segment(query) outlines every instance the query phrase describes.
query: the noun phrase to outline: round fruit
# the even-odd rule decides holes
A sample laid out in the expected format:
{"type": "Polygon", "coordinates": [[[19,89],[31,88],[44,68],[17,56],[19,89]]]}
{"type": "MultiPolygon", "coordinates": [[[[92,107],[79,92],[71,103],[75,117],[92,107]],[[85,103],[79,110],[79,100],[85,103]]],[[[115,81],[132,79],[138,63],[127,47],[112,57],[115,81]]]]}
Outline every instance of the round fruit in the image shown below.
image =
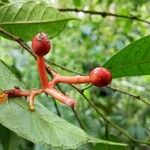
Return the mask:
{"type": "Polygon", "coordinates": [[[93,85],[98,86],[100,87],[105,86],[111,83],[112,77],[111,73],[108,69],[100,67],[98,67],[94,69],[90,72],[90,81],[93,85]]]}
{"type": "Polygon", "coordinates": [[[43,56],[47,54],[50,50],[51,48],[51,44],[48,37],[45,33],[42,32],[37,34],[33,37],[32,42],[32,49],[35,54],[39,56],[43,56]]]}

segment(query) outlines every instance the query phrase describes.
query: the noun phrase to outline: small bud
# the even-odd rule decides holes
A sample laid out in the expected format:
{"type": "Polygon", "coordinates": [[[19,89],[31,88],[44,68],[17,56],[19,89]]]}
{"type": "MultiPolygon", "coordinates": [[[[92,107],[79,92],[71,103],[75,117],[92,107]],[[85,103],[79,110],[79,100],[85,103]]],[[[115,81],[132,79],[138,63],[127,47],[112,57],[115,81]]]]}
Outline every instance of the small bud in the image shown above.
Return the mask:
{"type": "Polygon", "coordinates": [[[3,103],[5,103],[8,99],[8,95],[4,92],[0,92],[0,104],[3,103]]]}

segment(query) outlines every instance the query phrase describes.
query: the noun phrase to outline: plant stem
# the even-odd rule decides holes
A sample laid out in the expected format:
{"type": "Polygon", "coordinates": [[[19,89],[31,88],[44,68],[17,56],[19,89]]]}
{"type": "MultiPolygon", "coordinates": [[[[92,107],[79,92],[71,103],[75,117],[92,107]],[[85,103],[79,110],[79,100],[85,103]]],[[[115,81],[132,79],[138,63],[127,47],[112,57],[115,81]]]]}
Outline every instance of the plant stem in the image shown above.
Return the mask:
{"type": "Polygon", "coordinates": [[[56,111],[58,116],[61,117],[61,114],[58,106],[56,100],[52,97],[56,111]]]}
{"type": "Polygon", "coordinates": [[[75,116],[80,126],[84,131],[85,129],[84,127],[83,124],[80,119],[77,111],[73,108],[71,108],[74,113],[75,116]]]}
{"type": "Polygon", "coordinates": [[[41,56],[42,57],[37,56],[37,62],[39,75],[42,88],[44,89],[48,87],[48,79],[46,69],[45,61],[43,57],[41,56]]]}
{"type": "Polygon", "coordinates": [[[95,15],[99,15],[103,17],[110,16],[120,18],[134,20],[148,24],[150,24],[150,21],[145,20],[140,18],[137,16],[128,16],[120,14],[110,13],[111,12],[97,11],[85,10],[74,8],[59,8],[59,11],[64,12],[77,12],[75,13],[81,12],[85,14],[95,15]]]}
{"type": "Polygon", "coordinates": [[[46,88],[44,91],[48,94],[49,94],[53,97],[57,99],[61,102],[65,104],[70,107],[74,107],[76,105],[76,101],[73,99],[72,99],[69,97],[60,92],[53,88],[46,88]]]}
{"type": "Polygon", "coordinates": [[[19,37],[14,35],[9,32],[8,32],[5,30],[1,28],[0,29],[0,33],[4,34],[5,35],[11,39],[17,42],[18,44],[19,42],[19,45],[25,49],[35,58],[35,56],[32,51],[30,47],[19,37]]]}
{"type": "Polygon", "coordinates": [[[75,76],[64,76],[56,75],[55,79],[54,77],[54,82],[57,83],[62,83],[75,84],[90,83],[90,81],[89,76],[79,76],[81,75],[75,76]]]}
{"type": "Polygon", "coordinates": [[[114,92],[119,92],[123,94],[127,95],[134,98],[135,99],[139,100],[143,102],[148,105],[150,105],[150,102],[146,100],[141,98],[140,95],[135,95],[130,93],[126,91],[124,91],[120,89],[110,86],[108,86],[106,87],[110,89],[114,92]]]}

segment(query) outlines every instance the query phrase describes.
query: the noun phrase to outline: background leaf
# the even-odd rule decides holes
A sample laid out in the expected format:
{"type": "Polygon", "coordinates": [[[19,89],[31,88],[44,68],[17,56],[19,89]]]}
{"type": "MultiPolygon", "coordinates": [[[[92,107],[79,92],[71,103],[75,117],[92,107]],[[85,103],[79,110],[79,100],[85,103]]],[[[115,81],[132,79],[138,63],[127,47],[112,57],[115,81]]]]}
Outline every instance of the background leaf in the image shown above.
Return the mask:
{"type": "Polygon", "coordinates": [[[76,7],[82,6],[81,5],[81,0],[74,0],[74,3],[76,7]]]}
{"type": "MultiPolygon", "coordinates": [[[[45,144],[50,146],[62,148],[60,149],[69,149],[76,148],[80,145],[86,143],[93,143],[116,144],[117,146],[117,143],[109,142],[93,138],[89,136],[82,130],[64,120],[60,118],[56,115],[51,112],[45,107],[39,103],[37,102],[35,107],[37,111],[33,112],[30,112],[28,108],[27,103],[24,99],[16,98],[18,99],[11,99],[5,104],[0,105],[0,123],[11,130],[18,134],[18,135],[31,141],[35,143],[45,144]]],[[[3,90],[7,88],[11,88],[15,85],[17,84],[18,86],[22,87],[20,83],[15,77],[12,72],[8,69],[4,63],[0,62],[0,73],[1,81],[0,86],[3,90]],[[11,82],[7,82],[9,78],[11,82]],[[15,81],[14,83],[12,82],[15,81]]],[[[120,144],[118,143],[118,145],[122,145],[120,144]]]]}
{"type": "Polygon", "coordinates": [[[103,66],[110,69],[112,73],[113,77],[113,78],[117,78],[121,77],[130,76],[149,75],[150,73],[150,36],[146,36],[146,37],[140,39],[134,42],[123,49],[116,54],[106,62],[103,66]]]}
{"type": "Polygon", "coordinates": [[[47,4],[42,2],[40,3],[39,3],[35,1],[29,1],[25,2],[18,2],[7,5],[0,7],[0,13],[1,11],[0,20],[0,27],[10,32],[11,33],[20,37],[24,40],[29,41],[32,39],[33,35],[34,35],[38,32],[46,32],[49,36],[51,38],[55,36],[61,32],[69,20],[74,19],[76,19],[72,17],[68,17],[64,15],[63,15],[58,11],[47,4]]]}

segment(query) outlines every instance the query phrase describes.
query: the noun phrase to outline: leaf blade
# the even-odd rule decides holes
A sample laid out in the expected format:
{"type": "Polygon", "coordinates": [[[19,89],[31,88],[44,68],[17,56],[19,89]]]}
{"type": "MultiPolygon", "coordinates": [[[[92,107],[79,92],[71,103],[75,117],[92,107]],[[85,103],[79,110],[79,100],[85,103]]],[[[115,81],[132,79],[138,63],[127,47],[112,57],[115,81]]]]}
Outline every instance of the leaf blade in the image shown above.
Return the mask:
{"type": "Polygon", "coordinates": [[[42,2],[41,3],[34,1],[29,1],[25,2],[19,2],[11,3],[11,4],[0,7],[0,27],[17,36],[22,38],[23,40],[30,41],[34,35],[38,32],[45,32],[50,36],[48,37],[52,38],[59,34],[64,28],[65,27],[69,20],[76,19],[76,18],[71,17],[63,15],[57,10],[51,7],[47,4],[42,2]]]}
{"type": "Polygon", "coordinates": [[[134,76],[145,75],[149,75],[150,73],[150,53],[149,49],[150,43],[150,36],[146,36],[146,37],[140,39],[132,43],[120,51],[109,59],[103,66],[111,70],[113,77],[114,78],[118,78],[128,76],[134,76]]]}

